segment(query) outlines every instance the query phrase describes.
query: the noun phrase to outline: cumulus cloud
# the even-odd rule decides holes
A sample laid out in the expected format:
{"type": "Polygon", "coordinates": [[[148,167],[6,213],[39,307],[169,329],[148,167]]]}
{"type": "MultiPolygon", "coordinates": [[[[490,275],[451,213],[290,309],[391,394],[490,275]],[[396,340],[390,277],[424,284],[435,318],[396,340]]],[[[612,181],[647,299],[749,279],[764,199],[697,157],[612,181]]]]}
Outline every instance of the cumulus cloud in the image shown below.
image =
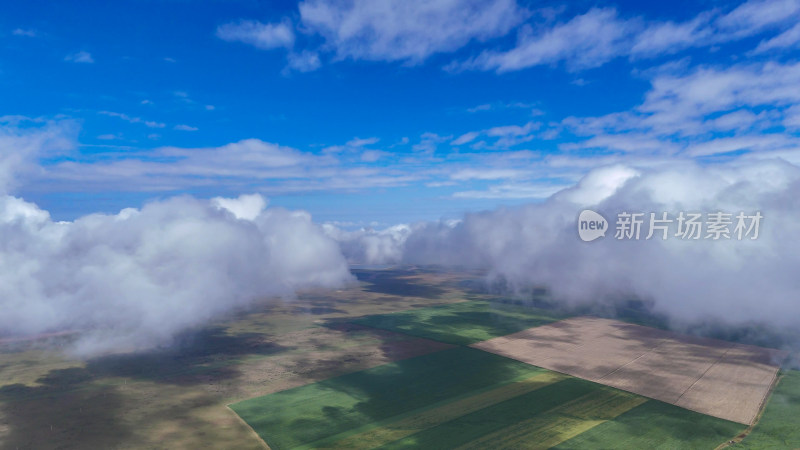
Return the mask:
{"type": "Polygon", "coordinates": [[[25,334],[70,330],[79,333],[72,351],[87,356],[110,351],[126,351],[168,344],[176,334],[221,317],[235,309],[245,307],[253,300],[267,295],[290,295],[297,289],[314,286],[331,287],[343,285],[351,280],[347,264],[336,243],[324,234],[307,213],[266,207],[264,199],[256,195],[230,199],[199,200],[189,197],[179,197],[147,204],[141,209],[126,209],[115,215],[94,214],[69,222],[53,222],[47,213],[33,204],[11,196],[0,196],[0,231],[4,237],[0,246],[0,328],[4,333],[25,334]]]}
{"type": "Polygon", "coordinates": [[[403,246],[412,229],[411,225],[403,224],[395,225],[382,230],[376,230],[372,228],[363,228],[352,231],[343,230],[330,223],[322,225],[325,234],[334,239],[340,244],[343,253],[349,262],[359,264],[388,264],[401,262],[403,251],[403,246]]]}
{"type": "Polygon", "coordinates": [[[303,25],[310,31],[323,36],[328,47],[334,51],[339,59],[350,58],[371,60],[421,62],[434,53],[455,51],[473,40],[483,41],[503,35],[527,17],[528,13],[513,0],[488,1],[482,0],[384,0],[380,1],[368,0],[333,1],[328,0],[307,0],[300,3],[299,8],[303,25]]]}
{"type": "MultiPolygon", "coordinates": [[[[650,301],[655,312],[667,315],[675,326],[703,323],[727,325],[768,324],[776,330],[797,329],[800,306],[795,297],[800,285],[795,272],[800,263],[800,244],[796,237],[800,206],[796,193],[800,187],[800,167],[781,160],[705,166],[685,163],[656,168],[638,168],[622,165],[604,167],[591,172],[578,183],[555,194],[544,202],[465,215],[461,221],[413,224],[400,249],[392,247],[389,260],[409,263],[481,268],[489,271],[491,279],[501,279],[519,291],[546,286],[555,300],[572,305],[593,305],[633,298],[650,301]],[[762,214],[758,239],[684,240],[674,236],[677,225],[673,222],[669,239],[646,239],[649,213],[668,212],[673,220],[680,211],[707,213],[719,212],[762,214]],[[590,243],[579,240],[576,219],[582,209],[593,209],[608,218],[611,229],[606,237],[590,243]],[[615,221],[619,212],[647,213],[640,240],[619,240],[614,238],[615,221]]],[[[349,247],[358,243],[348,235],[345,239],[349,247]]],[[[351,248],[349,254],[358,255],[361,250],[351,248]]],[[[373,257],[369,262],[378,263],[381,259],[373,257]]]]}
{"type": "MultiPolygon", "coordinates": [[[[24,335],[58,331],[73,331],[77,337],[71,350],[80,355],[91,356],[107,352],[136,350],[170,344],[175,335],[219,318],[264,296],[291,296],[298,289],[310,287],[339,287],[353,280],[338,245],[305,212],[266,207],[267,201],[259,194],[201,200],[185,196],[147,203],[142,209],[127,208],[116,214],[91,214],[69,222],[51,220],[50,214],[36,205],[8,193],[26,173],[43,171],[39,161],[73,154],[77,129],[74,123],[6,116],[0,120],[0,241],[0,335],[24,335]]],[[[297,154],[291,150],[245,142],[226,149],[257,167],[286,167],[297,154]]],[[[200,158],[192,164],[220,165],[218,153],[167,149],[161,157],[182,157],[186,151],[200,158]]]]}

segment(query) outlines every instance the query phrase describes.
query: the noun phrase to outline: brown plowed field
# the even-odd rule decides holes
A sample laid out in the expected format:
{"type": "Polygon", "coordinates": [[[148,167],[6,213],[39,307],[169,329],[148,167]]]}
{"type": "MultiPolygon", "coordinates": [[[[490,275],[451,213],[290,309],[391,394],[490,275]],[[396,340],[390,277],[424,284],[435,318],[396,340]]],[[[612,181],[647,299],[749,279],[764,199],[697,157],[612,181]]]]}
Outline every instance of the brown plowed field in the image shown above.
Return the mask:
{"type": "Polygon", "coordinates": [[[575,376],[673,404],[698,412],[744,424],[752,424],[774,380],[781,361],[786,355],[781,351],[711,339],[688,336],[662,330],[594,317],[576,317],[471,345],[474,347],[541,367],[575,376]]]}

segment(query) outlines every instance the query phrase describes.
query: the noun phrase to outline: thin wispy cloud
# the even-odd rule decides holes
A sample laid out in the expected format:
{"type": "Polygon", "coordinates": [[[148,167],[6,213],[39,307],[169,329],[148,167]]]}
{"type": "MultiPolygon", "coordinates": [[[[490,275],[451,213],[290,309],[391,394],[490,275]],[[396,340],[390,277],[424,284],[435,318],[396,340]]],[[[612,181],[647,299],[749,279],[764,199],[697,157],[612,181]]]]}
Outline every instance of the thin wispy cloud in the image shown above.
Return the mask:
{"type": "Polygon", "coordinates": [[[12,35],[17,36],[32,37],[36,37],[40,34],[35,30],[33,29],[29,29],[17,28],[12,31],[12,35]]]}
{"type": "Polygon", "coordinates": [[[66,61],[78,63],[93,63],[95,62],[92,56],[89,52],[83,51],[78,52],[67,55],[64,59],[66,61]]]}
{"type": "Polygon", "coordinates": [[[265,24],[257,21],[249,20],[244,20],[239,22],[229,23],[221,25],[217,29],[216,34],[220,39],[231,42],[239,42],[255,46],[256,48],[267,50],[277,48],[290,48],[294,45],[295,36],[292,24],[288,21],[273,24],[269,23],[265,24]]]}

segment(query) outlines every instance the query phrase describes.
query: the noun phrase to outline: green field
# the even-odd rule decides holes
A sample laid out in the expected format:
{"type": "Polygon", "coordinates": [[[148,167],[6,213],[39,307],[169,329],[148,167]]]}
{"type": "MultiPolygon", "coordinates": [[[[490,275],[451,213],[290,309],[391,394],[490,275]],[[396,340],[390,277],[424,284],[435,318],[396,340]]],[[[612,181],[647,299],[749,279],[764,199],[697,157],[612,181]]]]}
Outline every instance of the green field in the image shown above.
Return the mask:
{"type": "Polygon", "coordinates": [[[587,381],[561,375],[467,347],[459,347],[389,364],[292,389],[235,403],[231,407],[273,448],[452,448],[462,446],[468,448],[551,447],[559,444],[585,448],[618,447],[627,441],[631,447],[647,448],[655,444],[671,447],[714,447],[744,430],[741,425],[703,415],[587,381]]]}
{"type": "Polygon", "coordinates": [[[570,440],[566,441],[555,447],[561,449],[621,448],[642,449],[713,449],[732,438],[744,429],[743,425],[694,412],[673,405],[651,400],[570,440]]]}
{"type": "Polygon", "coordinates": [[[553,311],[531,307],[484,301],[468,301],[386,314],[368,316],[352,320],[352,322],[373,327],[380,328],[458,345],[467,345],[489,339],[514,333],[529,328],[546,324],[563,318],[553,311]]]}
{"type": "Polygon", "coordinates": [[[528,365],[470,348],[455,348],[431,354],[392,363],[308,385],[236,403],[230,406],[270,445],[279,448],[289,448],[308,443],[387,418],[469,393],[530,377],[545,371],[528,365]]]}
{"type": "Polygon", "coordinates": [[[761,449],[788,448],[800,448],[800,371],[790,370],[785,372],[773,392],[761,418],[750,434],[742,441],[734,447],[761,449]]]}

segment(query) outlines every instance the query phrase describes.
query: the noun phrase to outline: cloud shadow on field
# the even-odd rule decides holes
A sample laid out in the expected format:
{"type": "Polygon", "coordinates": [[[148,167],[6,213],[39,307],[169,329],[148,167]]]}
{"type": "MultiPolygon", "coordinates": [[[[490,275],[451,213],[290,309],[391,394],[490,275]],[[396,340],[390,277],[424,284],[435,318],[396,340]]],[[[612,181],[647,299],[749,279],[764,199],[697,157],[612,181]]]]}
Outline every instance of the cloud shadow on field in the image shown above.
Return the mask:
{"type": "Polygon", "coordinates": [[[408,297],[416,297],[432,299],[438,298],[447,291],[446,290],[436,286],[421,283],[418,279],[409,278],[417,274],[417,272],[412,270],[387,270],[375,271],[357,270],[353,269],[352,272],[360,282],[364,282],[368,283],[362,290],[373,293],[383,294],[408,297]]]}
{"type": "Polygon", "coordinates": [[[341,432],[422,408],[492,386],[513,381],[520,377],[533,375],[540,370],[522,363],[466,347],[453,347],[440,351],[401,360],[357,372],[353,372],[290,390],[247,400],[231,406],[246,420],[251,420],[257,432],[270,437],[269,444],[279,448],[308,444],[325,446],[326,442],[315,442],[341,432]],[[326,392],[325,397],[310,402],[319,392],[326,392]],[[265,417],[262,411],[276,411],[265,417]]]}
{"type": "Polygon", "coordinates": [[[219,380],[237,377],[239,373],[233,365],[240,357],[254,355],[273,355],[289,349],[269,341],[268,336],[258,333],[226,334],[224,328],[214,327],[181,334],[171,347],[167,348],[126,354],[109,355],[92,359],[87,362],[87,370],[94,376],[126,377],[164,383],[187,385],[205,383],[210,378],[219,380]]]}
{"type": "Polygon", "coordinates": [[[0,387],[0,428],[4,425],[7,431],[3,440],[3,448],[54,448],[61,442],[80,442],[82,448],[113,448],[128,440],[131,436],[131,431],[120,419],[124,413],[122,398],[114,386],[103,386],[92,383],[94,377],[88,370],[81,368],[69,368],[51,371],[36,381],[41,385],[33,387],[21,384],[13,384],[0,387]]]}

